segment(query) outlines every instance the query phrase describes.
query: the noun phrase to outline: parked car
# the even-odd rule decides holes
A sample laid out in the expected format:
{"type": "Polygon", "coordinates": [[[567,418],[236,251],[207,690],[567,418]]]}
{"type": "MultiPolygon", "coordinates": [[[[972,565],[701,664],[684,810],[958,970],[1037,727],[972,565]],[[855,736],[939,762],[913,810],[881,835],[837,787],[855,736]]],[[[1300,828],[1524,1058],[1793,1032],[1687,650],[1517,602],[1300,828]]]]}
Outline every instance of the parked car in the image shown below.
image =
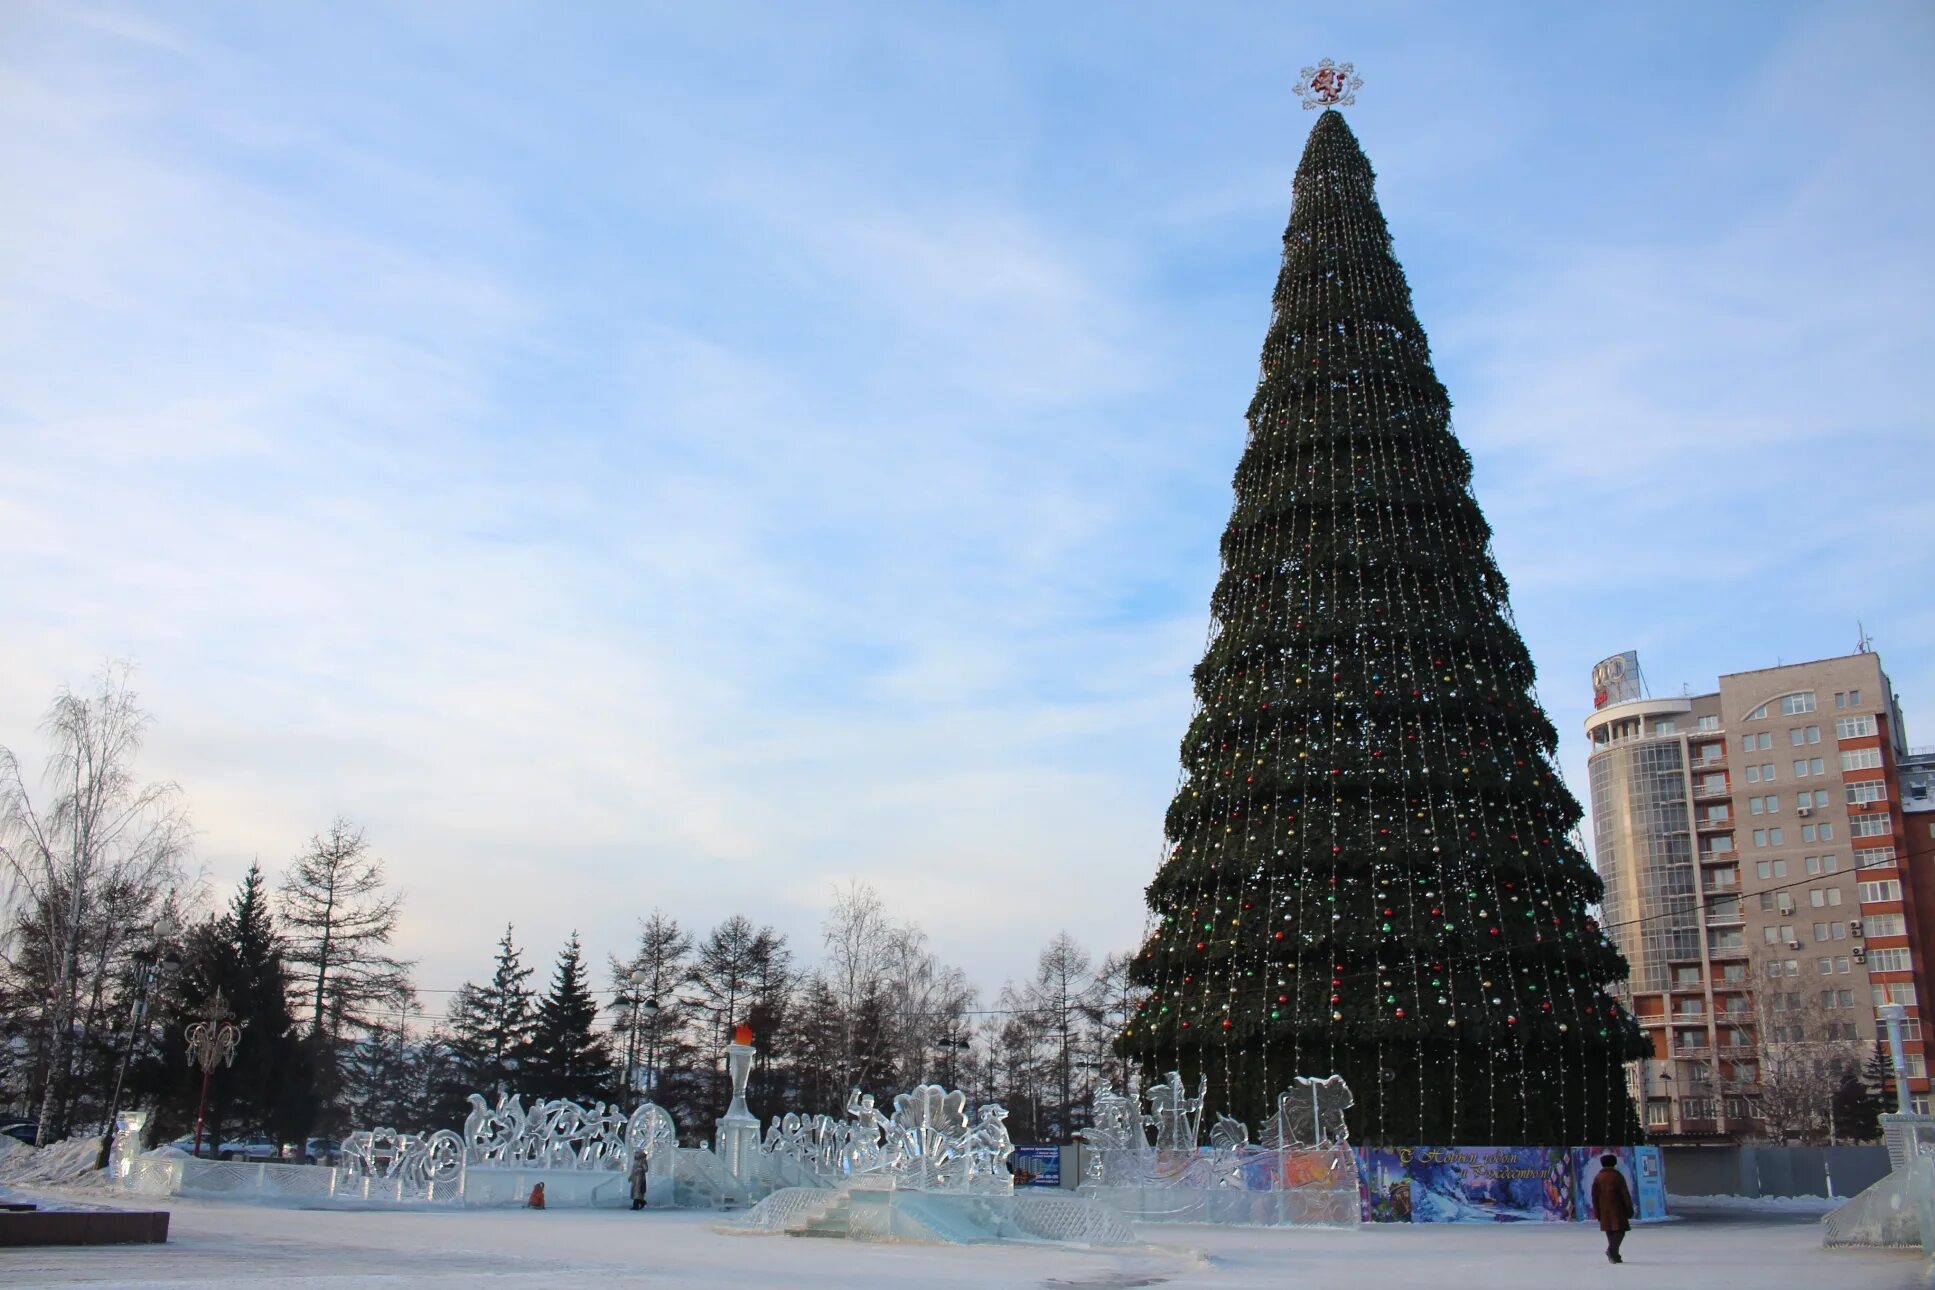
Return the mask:
{"type": "Polygon", "coordinates": [[[341,1144],[332,1138],[314,1137],[299,1143],[290,1142],[282,1144],[282,1158],[288,1161],[330,1166],[337,1164],[341,1153],[341,1144]]]}
{"type": "Polygon", "coordinates": [[[14,1138],[29,1145],[35,1145],[38,1135],[38,1123],[32,1120],[22,1119],[11,1119],[0,1123],[0,1133],[14,1138]]]}
{"type": "Polygon", "coordinates": [[[258,1133],[246,1137],[225,1141],[220,1144],[217,1154],[220,1159],[260,1161],[278,1159],[281,1154],[280,1148],[274,1140],[262,1134],[258,1133]]]}

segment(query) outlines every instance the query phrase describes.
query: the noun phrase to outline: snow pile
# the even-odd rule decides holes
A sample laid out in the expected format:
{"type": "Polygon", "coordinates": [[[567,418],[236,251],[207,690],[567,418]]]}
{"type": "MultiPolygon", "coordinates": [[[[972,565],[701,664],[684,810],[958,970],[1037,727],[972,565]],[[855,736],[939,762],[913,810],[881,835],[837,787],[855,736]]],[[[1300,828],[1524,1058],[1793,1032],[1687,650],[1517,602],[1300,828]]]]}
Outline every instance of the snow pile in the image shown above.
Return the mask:
{"type": "Polygon", "coordinates": [[[1668,1194],[1668,1212],[1682,1208],[1717,1210],[1800,1213],[1828,1213],[1846,1202],[1847,1197],[1833,1198],[1814,1196],[1772,1197],[1747,1197],[1736,1195],[1688,1195],[1668,1194]]]}
{"type": "Polygon", "coordinates": [[[102,1144],[100,1135],[74,1137],[45,1148],[27,1148],[10,1152],[0,1160],[0,1183],[69,1186],[96,1180],[95,1164],[102,1144]]]}
{"type": "Polygon", "coordinates": [[[21,1151],[33,1151],[32,1147],[16,1138],[6,1134],[0,1134],[0,1168],[11,1154],[21,1151]]]}

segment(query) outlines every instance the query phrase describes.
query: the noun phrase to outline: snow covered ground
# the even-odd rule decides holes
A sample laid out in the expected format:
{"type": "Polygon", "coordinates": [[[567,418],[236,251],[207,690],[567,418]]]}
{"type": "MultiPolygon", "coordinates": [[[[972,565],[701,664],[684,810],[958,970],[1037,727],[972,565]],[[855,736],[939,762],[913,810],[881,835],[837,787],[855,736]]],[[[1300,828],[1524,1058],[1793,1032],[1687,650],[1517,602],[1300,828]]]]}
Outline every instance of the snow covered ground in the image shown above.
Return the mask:
{"type": "Polygon", "coordinates": [[[1875,1290],[1930,1285],[1919,1254],[1821,1250],[1817,1224],[1804,1215],[1726,1213],[1642,1228],[1628,1237],[1624,1267],[1607,1265],[1598,1232],[1580,1225],[1421,1226],[1290,1232],[1175,1225],[1143,1227],[1145,1248],[1094,1252],[1052,1247],[880,1245],[715,1232],[712,1216],[681,1212],[578,1211],[362,1212],[281,1210],[202,1201],[175,1201],[167,1246],[19,1249],[0,1251],[0,1283],[12,1287],[86,1285],[129,1287],[248,1285],[344,1290],[367,1287],[490,1285],[498,1290],[564,1286],[842,1290],[848,1287],[1047,1287],[1053,1290],[1104,1290],[1148,1286],[1226,1290],[1373,1290],[1409,1284],[1440,1290],[1541,1290],[1643,1285],[1648,1290],[1825,1288],[1875,1290]]]}

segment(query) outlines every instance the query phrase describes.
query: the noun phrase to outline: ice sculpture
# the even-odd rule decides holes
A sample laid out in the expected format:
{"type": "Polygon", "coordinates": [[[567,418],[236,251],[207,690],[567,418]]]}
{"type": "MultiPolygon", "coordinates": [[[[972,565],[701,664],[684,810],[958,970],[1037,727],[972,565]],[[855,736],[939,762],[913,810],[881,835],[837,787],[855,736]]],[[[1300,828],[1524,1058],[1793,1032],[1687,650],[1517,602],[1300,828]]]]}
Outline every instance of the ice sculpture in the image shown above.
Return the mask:
{"type": "Polygon", "coordinates": [[[387,1126],[350,1133],[343,1141],[340,1167],[346,1179],[367,1178],[399,1181],[406,1191],[419,1191],[435,1183],[456,1182],[465,1164],[463,1140],[451,1130],[439,1130],[427,1135],[405,1134],[387,1126]]]}
{"type": "Polygon", "coordinates": [[[928,1084],[895,1096],[892,1116],[883,1116],[872,1095],[853,1090],[846,1105],[846,1122],[825,1115],[805,1116],[790,1112],[772,1119],[761,1147],[762,1158],[802,1169],[824,1182],[837,1185],[861,1178],[900,1188],[934,1191],[1007,1191],[1013,1184],[1007,1165],[1014,1148],[1005,1124],[1007,1109],[992,1103],[980,1106],[973,1124],[967,1119],[965,1092],[928,1084]]]}
{"type": "Polygon", "coordinates": [[[635,1151],[644,1150],[654,1157],[676,1147],[676,1129],[668,1113],[651,1102],[643,1102],[627,1117],[619,1107],[599,1102],[588,1108],[566,1100],[537,1101],[526,1111],[519,1095],[500,1092],[496,1107],[491,1107],[480,1093],[469,1094],[471,1109],[459,1140],[464,1160],[474,1167],[533,1167],[572,1170],[626,1170],[635,1151]]]}
{"type": "Polygon", "coordinates": [[[1344,1112],[1354,1105],[1354,1096],[1342,1076],[1334,1074],[1322,1079],[1306,1076],[1294,1077],[1298,1087],[1279,1095],[1277,1111],[1267,1122],[1261,1141],[1269,1147],[1315,1146],[1347,1143],[1348,1135],[1344,1112]]]}
{"type": "Polygon", "coordinates": [[[1083,1185],[1131,1217],[1188,1216],[1199,1220],[1287,1225],[1349,1225],[1358,1221],[1356,1160],[1348,1144],[1345,1114],[1354,1100],[1342,1077],[1296,1077],[1254,1143],[1247,1123],[1218,1114],[1206,1148],[1198,1147],[1205,1092],[1188,1095],[1179,1072],[1169,1072],[1165,1080],[1147,1090],[1148,1113],[1144,1116],[1136,1099],[1102,1085],[1092,1101],[1091,1126],[1079,1135],[1090,1149],[1083,1185]]]}
{"type": "Polygon", "coordinates": [[[1149,1089],[1147,1093],[1151,1107],[1150,1122],[1156,1130],[1155,1146],[1159,1150],[1194,1150],[1198,1144],[1201,1118],[1207,1085],[1206,1076],[1199,1081],[1198,1093],[1193,1097],[1186,1096],[1180,1073],[1171,1070],[1164,1082],[1149,1089]]]}

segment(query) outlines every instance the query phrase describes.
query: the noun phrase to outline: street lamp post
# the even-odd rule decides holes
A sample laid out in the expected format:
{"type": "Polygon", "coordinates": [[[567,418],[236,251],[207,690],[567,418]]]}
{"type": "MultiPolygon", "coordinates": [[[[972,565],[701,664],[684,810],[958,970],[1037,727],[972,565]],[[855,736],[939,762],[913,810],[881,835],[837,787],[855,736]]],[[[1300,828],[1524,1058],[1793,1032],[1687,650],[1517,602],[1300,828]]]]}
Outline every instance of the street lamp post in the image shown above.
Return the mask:
{"type": "Polygon", "coordinates": [[[104,1125],[102,1143],[96,1167],[105,1169],[112,1148],[123,1091],[135,1040],[146,1031],[150,996],[153,986],[162,974],[180,963],[180,953],[171,945],[179,926],[165,911],[150,928],[151,947],[136,954],[137,992],[118,1064],[117,1074],[104,1125]]]}
{"type": "Polygon", "coordinates": [[[643,1091],[648,1099],[655,1100],[655,1066],[657,1027],[661,1008],[656,999],[646,999],[641,1007],[649,1028],[644,1072],[643,1091]]]}
{"type": "Polygon", "coordinates": [[[195,1132],[194,1155],[200,1158],[208,1091],[213,1069],[218,1065],[232,1065],[240,1037],[240,1029],[232,1023],[232,1016],[222,992],[219,988],[195,1015],[198,1019],[185,1030],[188,1064],[199,1066],[203,1075],[195,1132]]]}

